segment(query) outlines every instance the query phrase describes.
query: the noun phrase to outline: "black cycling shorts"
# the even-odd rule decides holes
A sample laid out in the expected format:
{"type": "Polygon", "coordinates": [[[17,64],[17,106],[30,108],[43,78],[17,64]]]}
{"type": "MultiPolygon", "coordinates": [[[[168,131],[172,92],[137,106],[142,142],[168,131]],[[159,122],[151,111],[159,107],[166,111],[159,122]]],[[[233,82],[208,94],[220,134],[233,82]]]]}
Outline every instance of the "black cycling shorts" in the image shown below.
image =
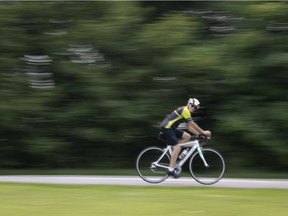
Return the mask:
{"type": "Polygon", "coordinates": [[[178,129],[176,129],[172,127],[167,129],[168,128],[162,127],[161,126],[161,131],[167,140],[167,145],[171,145],[173,146],[177,144],[178,144],[179,139],[181,139],[183,135],[184,132],[178,129]]]}

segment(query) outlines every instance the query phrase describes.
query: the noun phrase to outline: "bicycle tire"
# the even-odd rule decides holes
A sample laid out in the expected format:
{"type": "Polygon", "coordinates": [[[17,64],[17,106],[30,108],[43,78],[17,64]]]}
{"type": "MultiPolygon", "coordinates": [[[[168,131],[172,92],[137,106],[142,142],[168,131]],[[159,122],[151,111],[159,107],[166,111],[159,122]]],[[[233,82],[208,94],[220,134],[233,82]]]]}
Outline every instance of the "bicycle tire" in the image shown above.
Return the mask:
{"type": "Polygon", "coordinates": [[[217,151],[213,149],[209,148],[203,148],[202,151],[204,157],[206,161],[209,166],[207,168],[205,165],[199,154],[198,150],[192,155],[189,164],[189,170],[192,177],[199,183],[205,185],[211,185],[217,183],[223,176],[225,172],[225,162],[223,156],[217,151]]]}
{"type": "MultiPolygon", "coordinates": [[[[153,166],[153,162],[157,161],[164,152],[164,150],[158,147],[156,147],[152,146],[147,148],[140,152],[136,160],[136,169],[139,176],[145,181],[149,183],[158,183],[162,182],[166,179],[168,178],[167,172],[167,168],[165,168],[157,166],[153,166]]],[[[166,153],[158,163],[159,164],[163,165],[168,168],[170,161],[170,156],[166,153]]]]}

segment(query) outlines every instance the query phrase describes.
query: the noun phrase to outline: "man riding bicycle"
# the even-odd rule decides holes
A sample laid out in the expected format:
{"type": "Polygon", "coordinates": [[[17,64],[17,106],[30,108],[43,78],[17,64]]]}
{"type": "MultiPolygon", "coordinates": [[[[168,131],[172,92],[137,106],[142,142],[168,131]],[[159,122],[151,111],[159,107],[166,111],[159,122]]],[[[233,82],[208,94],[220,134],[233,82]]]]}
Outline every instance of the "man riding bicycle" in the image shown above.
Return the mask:
{"type": "Polygon", "coordinates": [[[188,133],[177,128],[181,122],[186,122],[187,130],[189,131],[197,136],[202,135],[211,137],[211,132],[208,130],[204,130],[199,127],[192,119],[191,113],[192,113],[200,108],[200,102],[195,98],[190,98],[186,106],[179,107],[175,110],[162,121],[161,126],[161,131],[167,140],[167,144],[173,146],[173,151],[171,157],[169,168],[167,174],[175,178],[179,177],[175,170],[176,161],[181,150],[180,144],[187,142],[191,139],[191,135],[188,133]]]}

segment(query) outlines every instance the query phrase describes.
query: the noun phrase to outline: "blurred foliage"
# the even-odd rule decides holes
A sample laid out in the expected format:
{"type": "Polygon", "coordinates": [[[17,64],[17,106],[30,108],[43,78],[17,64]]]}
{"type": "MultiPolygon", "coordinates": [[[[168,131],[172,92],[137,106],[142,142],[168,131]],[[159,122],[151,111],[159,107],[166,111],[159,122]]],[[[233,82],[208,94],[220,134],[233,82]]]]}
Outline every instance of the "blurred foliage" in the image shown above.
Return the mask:
{"type": "Polygon", "coordinates": [[[288,6],[286,2],[221,2],[164,2],[111,2],[107,1],[87,2],[4,2],[0,3],[0,70],[0,97],[2,102],[0,106],[1,117],[0,126],[0,166],[5,167],[103,167],[107,166],[120,167],[133,167],[136,156],[140,150],[146,146],[157,144],[156,138],[161,120],[175,107],[186,104],[188,97],[197,97],[202,103],[202,109],[193,116],[203,128],[212,130],[213,136],[211,145],[221,151],[230,167],[250,167],[280,170],[285,170],[288,164],[287,131],[288,127],[287,100],[287,52],[288,6]]]}

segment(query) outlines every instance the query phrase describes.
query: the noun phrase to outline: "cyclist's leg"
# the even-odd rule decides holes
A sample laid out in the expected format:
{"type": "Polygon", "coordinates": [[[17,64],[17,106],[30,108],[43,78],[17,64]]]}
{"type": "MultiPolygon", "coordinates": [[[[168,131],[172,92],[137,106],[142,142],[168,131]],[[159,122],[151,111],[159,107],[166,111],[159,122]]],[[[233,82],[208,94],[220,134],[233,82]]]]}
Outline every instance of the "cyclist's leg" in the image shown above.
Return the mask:
{"type": "Polygon", "coordinates": [[[173,150],[171,158],[169,167],[174,169],[175,167],[178,156],[181,151],[182,147],[179,145],[182,143],[188,142],[191,138],[191,135],[188,133],[180,130],[176,130],[175,134],[178,139],[178,140],[177,144],[173,146],[173,150]]]}
{"type": "Polygon", "coordinates": [[[178,156],[181,151],[182,147],[178,144],[177,144],[173,146],[173,150],[172,153],[169,167],[169,171],[173,171],[175,168],[176,163],[178,156]]]}
{"type": "MultiPolygon", "coordinates": [[[[170,161],[169,170],[170,171],[174,170],[175,165],[178,155],[181,150],[181,147],[179,146],[177,146],[179,141],[180,132],[179,131],[172,128],[170,128],[168,129],[163,127],[162,129],[161,127],[161,131],[165,137],[167,141],[167,145],[171,145],[173,150],[172,153],[170,161]]],[[[182,132],[181,135],[182,137],[182,132]]]]}
{"type": "Polygon", "coordinates": [[[162,128],[161,130],[167,140],[167,144],[172,146],[173,150],[172,153],[169,167],[169,171],[171,171],[175,169],[176,162],[179,154],[180,153],[182,148],[179,144],[189,141],[191,137],[189,133],[182,131],[178,129],[174,129],[170,128],[171,129],[162,128]]]}
{"type": "Polygon", "coordinates": [[[178,138],[179,137],[180,138],[178,142],[178,144],[184,143],[189,141],[191,139],[191,135],[189,133],[177,130],[176,134],[178,138]]]}

